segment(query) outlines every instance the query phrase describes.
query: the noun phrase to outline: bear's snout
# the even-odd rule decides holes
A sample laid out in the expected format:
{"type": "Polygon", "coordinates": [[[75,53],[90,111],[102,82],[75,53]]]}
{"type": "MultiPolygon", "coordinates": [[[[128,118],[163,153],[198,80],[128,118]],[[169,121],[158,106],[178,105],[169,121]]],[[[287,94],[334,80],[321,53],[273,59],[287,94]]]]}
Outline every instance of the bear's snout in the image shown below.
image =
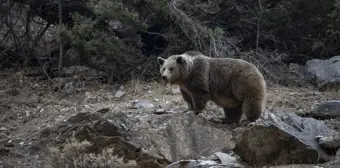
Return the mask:
{"type": "Polygon", "coordinates": [[[167,77],[166,76],[162,76],[162,80],[166,82],[167,81],[167,77]]]}

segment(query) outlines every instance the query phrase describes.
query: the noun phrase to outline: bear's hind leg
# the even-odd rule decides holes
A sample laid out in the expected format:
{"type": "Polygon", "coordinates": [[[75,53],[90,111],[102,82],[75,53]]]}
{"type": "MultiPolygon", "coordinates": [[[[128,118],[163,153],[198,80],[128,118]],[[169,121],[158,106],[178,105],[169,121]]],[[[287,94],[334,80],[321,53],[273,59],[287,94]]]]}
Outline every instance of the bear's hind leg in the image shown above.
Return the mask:
{"type": "Polygon", "coordinates": [[[265,108],[263,104],[264,104],[262,99],[257,99],[253,98],[253,100],[251,97],[244,100],[242,105],[243,107],[243,113],[244,113],[246,117],[249,122],[254,122],[259,118],[260,118],[265,108]]]}
{"type": "Polygon", "coordinates": [[[225,114],[225,118],[223,119],[222,120],[223,123],[239,123],[241,119],[243,114],[242,107],[243,106],[237,106],[235,107],[227,107],[229,108],[224,107],[223,109],[225,114]]]}
{"type": "Polygon", "coordinates": [[[187,104],[188,106],[188,110],[186,110],[186,111],[194,109],[193,108],[193,103],[191,99],[191,96],[185,91],[181,88],[180,87],[180,92],[183,98],[187,104]]]}

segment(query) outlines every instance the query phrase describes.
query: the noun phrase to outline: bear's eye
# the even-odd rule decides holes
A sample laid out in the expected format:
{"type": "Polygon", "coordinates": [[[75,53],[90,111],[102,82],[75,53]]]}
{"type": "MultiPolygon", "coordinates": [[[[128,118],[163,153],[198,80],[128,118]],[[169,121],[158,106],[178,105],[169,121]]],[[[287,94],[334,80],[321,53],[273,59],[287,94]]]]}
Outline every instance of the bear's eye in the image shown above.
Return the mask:
{"type": "Polygon", "coordinates": [[[169,71],[173,71],[173,68],[169,68],[169,71]]]}

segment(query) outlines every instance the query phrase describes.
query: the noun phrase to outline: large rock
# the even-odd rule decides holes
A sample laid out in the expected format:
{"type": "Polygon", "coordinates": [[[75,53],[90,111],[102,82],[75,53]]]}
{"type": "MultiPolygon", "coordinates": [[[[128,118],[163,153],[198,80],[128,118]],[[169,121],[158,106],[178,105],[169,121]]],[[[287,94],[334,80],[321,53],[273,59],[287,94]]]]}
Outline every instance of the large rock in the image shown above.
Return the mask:
{"type": "Polygon", "coordinates": [[[306,74],[306,79],[315,85],[319,90],[323,91],[323,90],[331,88],[340,89],[340,56],[336,56],[326,60],[322,60],[316,59],[307,61],[306,64],[305,68],[306,74]]]}
{"type": "Polygon", "coordinates": [[[340,148],[340,137],[338,136],[331,136],[327,137],[317,137],[317,140],[321,147],[326,148],[340,148]]]}
{"type": "Polygon", "coordinates": [[[52,127],[47,127],[38,134],[43,141],[38,141],[36,145],[44,146],[48,144],[54,146],[66,143],[70,138],[74,137],[81,142],[86,140],[92,144],[87,150],[87,152],[94,153],[99,153],[108,148],[113,148],[112,154],[123,158],[127,161],[136,161],[139,167],[152,168],[160,168],[164,167],[170,163],[168,160],[152,156],[145,152],[139,147],[130,142],[131,137],[131,133],[129,129],[132,125],[127,116],[122,113],[111,113],[107,108],[93,113],[79,113],[66,121],[52,127]]]}
{"type": "Polygon", "coordinates": [[[200,156],[207,156],[222,149],[231,150],[235,145],[233,141],[231,141],[232,136],[231,132],[226,125],[218,125],[208,121],[207,119],[201,116],[196,116],[191,113],[174,113],[170,115],[146,115],[142,117],[140,116],[138,120],[134,122],[133,130],[134,134],[134,140],[135,144],[140,144],[137,146],[142,146],[148,153],[163,157],[168,160],[172,161],[172,162],[187,158],[190,159],[194,159],[200,156]]]}
{"type": "Polygon", "coordinates": [[[307,116],[312,117],[318,119],[324,119],[335,118],[340,117],[340,101],[338,100],[335,100],[331,101],[327,101],[316,104],[316,105],[313,111],[309,113],[304,114],[304,116],[307,116]]]}
{"type": "MultiPolygon", "coordinates": [[[[223,150],[230,150],[234,147],[235,143],[231,141],[232,135],[227,126],[222,124],[217,124],[209,122],[205,117],[195,115],[191,113],[171,113],[171,115],[156,115],[151,112],[140,115],[133,114],[129,117],[123,113],[112,113],[110,109],[105,108],[92,113],[79,113],[66,121],[58,124],[52,127],[47,127],[38,134],[42,141],[36,142],[40,146],[64,144],[70,138],[74,136],[77,140],[82,141],[86,140],[94,144],[89,148],[89,152],[100,152],[108,148],[114,147],[113,153],[128,160],[136,160],[139,167],[148,167],[153,168],[164,167],[172,162],[184,159],[195,159],[200,156],[209,156],[213,153],[223,150]]],[[[229,159],[225,156],[223,160],[229,159]]],[[[223,157],[222,153],[219,157],[223,157]]]]}
{"type": "Polygon", "coordinates": [[[252,124],[243,130],[235,147],[233,151],[250,164],[258,166],[269,165],[300,164],[306,164],[321,163],[329,160],[333,157],[327,155],[325,151],[321,148],[316,140],[316,136],[329,136],[335,133],[335,131],[327,127],[324,123],[313,118],[304,118],[292,113],[280,113],[274,114],[266,111],[263,116],[254,124],[252,124]]]}
{"type": "Polygon", "coordinates": [[[340,150],[339,151],[340,147],[340,136],[338,135],[334,135],[332,136],[326,137],[320,136],[316,137],[316,139],[320,146],[325,149],[330,153],[331,153],[335,154],[337,158],[339,158],[340,150]]]}

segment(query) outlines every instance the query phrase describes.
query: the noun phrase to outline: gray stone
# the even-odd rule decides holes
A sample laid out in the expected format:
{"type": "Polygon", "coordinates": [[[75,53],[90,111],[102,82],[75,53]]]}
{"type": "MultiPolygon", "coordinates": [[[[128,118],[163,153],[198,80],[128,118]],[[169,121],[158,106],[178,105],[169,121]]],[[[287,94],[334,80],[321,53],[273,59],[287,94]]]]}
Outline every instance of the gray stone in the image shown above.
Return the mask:
{"type": "Polygon", "coordinates": [[[314,109],[311,113],[306,113],[305,115],[315,118],[320,119],[326,119],[340,117],[340,101],[338,100],[331,100],[333,101],[329,101],[318,103],[314,109]]]}
{"type": "Polygon", "coordinates": [[[152,156],[144,152],[140,147],[135,145],[128,140],[132,138],[128,128],[132,128],[132,124],[124,113],[104,113],[106,114],[95,112],[91,113],[79,113],[71,117],[66,121],[52,127],[50,129],[49,133],[43,135],[44,139],[32,145],[47,146],[53,146],[63,144],[73,137],[80,141],[84,140],[89,141],[91,145],[86,152],[93,153],[101,152],[105,149],[113,147],[113,152],[128,161],[131,160],[136,161],[139,167],[162,168],[171,163],[171,162],[165,159],[152,156]]]}
{"type": "Polygon", "coordinates": [[[326,136],[328,137],[322,136],[317,136],[316,139],[320,146],[324,148],[331,149],[335,149],[340,148],[340,137],[338,136],[326,136]]]}
{"type": "Polygon", "coordinates": [[[196,116],[191,113],[174,113],[171,115],[156,115],[141,117],[136,121],[134,121],[133,129],[134,135],[134,143],[144,148],[147,152],[156,156],[161,156],[173,162],[183,159],[193,159],[199,156],[208,156],[221,149],[225,148],[231,150],[235,145],[233,141],[231,141],[232,135],[227,126],[222,124],[218,125],[208,121],[207,119],[201,116],[196,116]]]}
{"type": "Polygon", "coordinates": [[[102,108],[98,110],[97,109],[96,113],[100,113],[104,114],[109,112],[112,110],[109,108],[102,108]]]}
{"type": "MultiPolygon", "coordinates": [[[[167,166],[166,168],[199,168],[211,168],[213,167],[218,168],[215,166],[219,166],[219,164],[217,162],[208,160],[179,160],[181,161],[177,161],[167,166]]],[[[222,168],[224,167],[219,167],[222,168]]]]}
{"type": "Polygon", "coordinates": [[[335,56],[331,58],[326,60],[322,60],[316,59],[307,61],[305,67],[305,76],[308,81],[312,83],[321,91],[332,88],[339,90],[340,88],[340,56],[335,56]]]}
{"type": "Polygon", "coordinates": [[[239,160],[235,157],[229,154],[222,152],[215,152],[214,154],[218,159],[218,163],[219,163],[224,166],[226,167],[239,168],[244,167],[239,160]]]}
{"type": "Polygon", "coordinates": [[[300,164],[307,164],[320,163],[328,161],[332,158],[332,156],[328,156],[315,139],[316,136],[328,136],[333,135],[335,131],[327,127],[324,123],[313,118],[304,118],[292,113],[280,113],[274,114],[266,111],[263,116],[259,120],[245,128],[239,138],[233,151],[246,161],[251,165],[261,166],[266,165],[300,164]]]}
{"type": "Polygon", "coordinates": [[[149,109],[154,108],[154,106],[150,101],[146,100],[134,100],[131,104],[130,108],[134,109],[138,109],[142,108],[145,109],[149,109]]]}
{"type": "Polygon", "coordinates": [[[209,160],[179,160],[181,161],[177,161],[167,166],[166,168],[241,168],[245,166],[234,164],[228,164],[230,163],[225,164],[221,164],[215,161],[209,160]]]}
{"type": "Polygon", "coordinates": [[[220,159],[221,163],[221,164],[226,165],[231,164],[235,164],[236,162],[236,158],[233,157],[225,153],[219,152],[217,152],[213,155],[215,155],[220,159]]]}
{"type": "Polygon", "coordinates": [[[124,86],[120,86],[120,87],[114,96],[114,97],[119,98],[125,95],[126,94],[125,87],[124,86]]]}
{"type": "Polygon", "coordinates": [[[157,115],[171,114],[175,112],[174,111],[168,110],[166,110],[162,108],[157,108],[159,109],[156,109],[153,113],[157,115]]]}

